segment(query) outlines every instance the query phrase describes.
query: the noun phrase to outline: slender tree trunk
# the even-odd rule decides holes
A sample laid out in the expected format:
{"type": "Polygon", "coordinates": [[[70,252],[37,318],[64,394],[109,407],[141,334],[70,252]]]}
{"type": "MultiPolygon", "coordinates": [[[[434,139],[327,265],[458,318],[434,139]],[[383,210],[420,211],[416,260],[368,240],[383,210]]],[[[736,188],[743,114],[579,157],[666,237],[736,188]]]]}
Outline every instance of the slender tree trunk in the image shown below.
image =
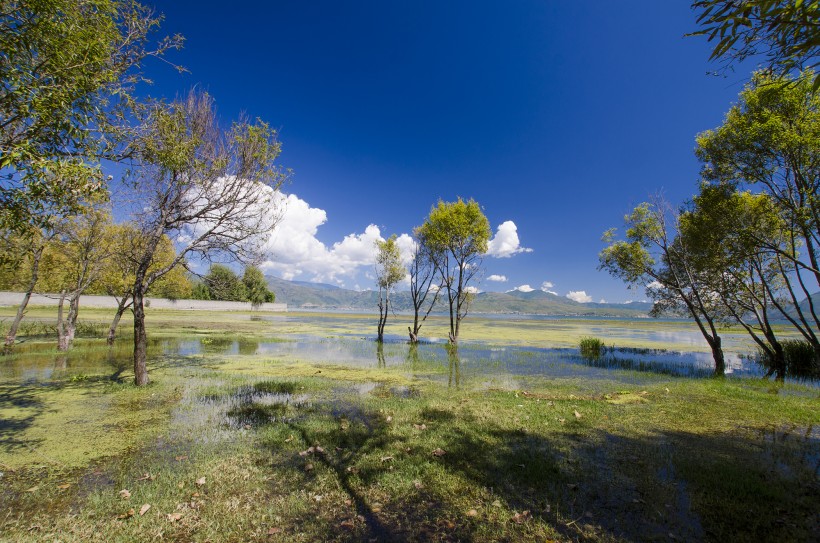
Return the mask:
{"type": "Polygon", "coordinates": [[[379,320],[377,330],[377,340],[379,343],[383,343],[384,330],[387,318],[388,310],[389,300],[386,294],[383,296],[382,290],[380,288],[378,305],[379,309],[379,320]]]}
{"type": "Polygon", "coordinates": [[[107,345],[113,345],[116,336],[116,332],[117,328],[122,316],[129,305],[128,301],[130,297],[126,296],[119,301],[117,311],[113,319],[108,331],[107,340],[107,345]]]}
{"type": "Polygon", "coordinates": [[[67,345],[69,349],[72,346],[76,331],[76,327],[79,311],[79,303],[80,293],[75,293],[69,299],[69,309],[68,316],[66,320],[66,328],[65,330],[67,338],[67,345]]]}
{"type": "Polygon", "coordinates": [[[57,349],[60,351],[67,351],[69,346],[68,337],[66,327],[66,322],[64,316],[64,304],[66,296],[65,290],[61,293],[58,305],[58,315],[56,329],[57,327],[58,341],[57,349]]]}
{"type": "Polygon", "coordinates": [[[33,254],[32,269],[31,277],[29,284],[13,321],[5,338],[5,346],[8,350],[14,345],[19,327],[24,315],[32,294],[36,286],[38,279],[39,266],[45,245],[40,245],[33,254]]]}
{"type": "Polygon", "coordinates": [[[147,351],[147,338],[145,326],[144,299],[144,293],[141,287],[142,280],[138,280],[136,288],[134,290],[133,310],[134,316],[134,363],[135,385],[142,386],[149,384],[149,378],[146,365],[147,351]]]}

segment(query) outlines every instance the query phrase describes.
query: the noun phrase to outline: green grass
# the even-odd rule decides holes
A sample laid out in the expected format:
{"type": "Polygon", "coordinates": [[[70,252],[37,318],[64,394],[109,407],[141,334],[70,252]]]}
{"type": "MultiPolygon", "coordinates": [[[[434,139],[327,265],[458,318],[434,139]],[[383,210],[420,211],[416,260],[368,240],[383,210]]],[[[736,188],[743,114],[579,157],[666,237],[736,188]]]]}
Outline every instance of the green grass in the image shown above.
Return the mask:
{"type": "MultiPolygon", "coordinates": [[[[271,336],[282,339],[322,328],[322,321],[299,323],[231,321],[232,314],[151,314],[149,335],[156,339],[205,334],[211,347],[196,356],[164,356],[156,343],[150,368],[153,385],[139,390],[129,385],[128,342],[117,343],[112,352],[95,340],[83,340],[62,363],[49,343],[29,343],[21,353],[5,360],[0,386],[0,532],[1,541],[406,541],[646,541],[693,540],[724,541],[812,541],[820,524],[820,395],[815,387],[747,379],[691,379],[613,370],[608,378],[528,377],[448,387],[447,368],[416,359],[423,372],[408,372],[406,367],[352,367],[250,354],[222,354],[228,341],[271,336]]],[[[365,318],[329,318],[331,332],[370,324],[365,318]]]]}

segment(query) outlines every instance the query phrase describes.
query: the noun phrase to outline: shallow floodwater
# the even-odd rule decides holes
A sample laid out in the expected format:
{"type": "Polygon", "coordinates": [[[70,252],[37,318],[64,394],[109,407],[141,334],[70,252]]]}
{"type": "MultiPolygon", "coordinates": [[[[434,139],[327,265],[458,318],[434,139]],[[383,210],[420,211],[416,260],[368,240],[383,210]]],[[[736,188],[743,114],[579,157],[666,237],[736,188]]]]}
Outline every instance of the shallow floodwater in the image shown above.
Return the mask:
{"type": "MultiPolygon", "coordinates": [[[[239,337],[216,334],[159,338],[155,335],[149,342],[150,365],[211,363],[226,358],[252,357],[259,364],[287,362],[340,365],[361,368],[392,368],[412,376],[444,381],[451,385],[518,387],[531,378],[605,379],[632,383],[641,379],[635,371],[649,377],[653,375],[707,377],[714,373],[711,353],[703,352],[703,338],[686,323],[663,323],[659,325],[614,319],[550,319],[549,329],[563,335],[562,329],[577,336],[579,328],[587,335],[605,338],[608,344],[631,338],[652,346],[675,345],[677,350],[658,348],[626,348],[608,347],[595,359],[582,358],[577,348],[500,345],[485,341],[462,341],[457,350],[450,348],[443,339],[434,339],[412,346],[401,336],[388,336],[382,345],[356,331],[367,322],[361,319],[350,328],[352,320],[340,316],[312,315],[242,315],[237,317],[271,322],[271,333],[275,333],[281,324],[308,323],[334,332],[331,337],[302,333],[284,333],[274,338],[239,337]]],[[[131,367],[131,343],[126,338],[108,350],[96,340],[78,342],[77,346],[94,345],[94,349],[74,350],[60,356],[43,343],[21,344],[15,354],[0,365],[0,378],[21,382],[42,381],[65,376],[81,379],[90,374],[108,373],[115,379],[131,367]]],[[[740,353],[749,349],[738,334],[725,336],[727,375],[760,377],[765,373],[760,366],[740,353]]],[[[512,318],[496,320],[480,319],[482,327],[507,326],[533,327],[538,332],[544,324],[536,319],[512,318]]]]}

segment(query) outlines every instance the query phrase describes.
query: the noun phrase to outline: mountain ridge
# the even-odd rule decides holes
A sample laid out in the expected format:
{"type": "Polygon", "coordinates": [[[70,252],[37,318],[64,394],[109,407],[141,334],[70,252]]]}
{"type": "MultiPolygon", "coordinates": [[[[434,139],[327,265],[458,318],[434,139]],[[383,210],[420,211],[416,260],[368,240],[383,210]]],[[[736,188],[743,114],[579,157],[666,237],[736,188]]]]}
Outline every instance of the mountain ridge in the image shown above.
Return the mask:
{"type": "MultiPolygon", "coordinates": [[[[512,291],[504,293],[494,292],[484,292],[477,294],[471,306],[470,312],[474,314],[526,314],[556,316],[618,316],[647,317],[653,304],[646,302],[635,302],[627,304],[593,303],[581,303],[550,293],[535,290],[531,292],[512,291]]],[[[277,302],[286,303],[290,309],[317,309],[375,311],[377,307],[378,292],[372,291],[354,291],[327,284],[298,281],[290,281],[271,275],[265,275],[269,288],[275,293],[277,302]]],[[[412,302],[408,291],[398,291],[391,296],[391,301],[395,310],[400,312],[412,311],[412,302]]],[[[446,307],[440,302],[436,309],[439,312],[446,311],[446,307]]]]}

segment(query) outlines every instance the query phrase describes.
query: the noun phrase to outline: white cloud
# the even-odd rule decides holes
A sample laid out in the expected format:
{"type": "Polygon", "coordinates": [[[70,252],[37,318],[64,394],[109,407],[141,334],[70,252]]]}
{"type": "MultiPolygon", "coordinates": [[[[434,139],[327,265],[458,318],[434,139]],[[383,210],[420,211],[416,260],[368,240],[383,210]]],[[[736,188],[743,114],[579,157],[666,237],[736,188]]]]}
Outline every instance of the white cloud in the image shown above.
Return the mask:
{"type": "Polygon", "coordinates": [[[528,293],[533,291],[536,289],[533,289],[529,284],[525,284],[516,287],[508,292],[519,291],[524,293],[528,293]]]}
{"type": "Polygon", "coordinates": [[[504,221],[497,229],[495,236],[489,241],[486,255],[498,258],[502,258],[511,257],[512,255],[524,252],[532,252],[532,249],[521,247],[517,231],[517,227],[513,221],[504,221]]]}
{"type": "Polygon", "coordinates": [[[494,274],[487,277],[488,282],[489,281],[496,282],[505,282],[507,281],[507,277],[503,275],[494,274]]]}
{"type": "Polygon", "coordinates": [[[588,303],[592,301],[591,296],[587,295],[585,291],[571,291],[565,295],[566,297],[576,302],[581,303],[588,303]]]}
{"type": "Polygon", "coordinates": [[[603,304],[607,303],[605,299],[603,298],[602,297],[599,301],[599,303],[603,304]]]}
{"type": "Polygon", "coordinates": [[[471,294],[477,294],[481,292],[477,287],[473,286],[468,286],[464,288],[464,291],[471,294]]]}
{"type": "Polygon", "coordinates": [[[544,281],[541,285],[540,290],[546,293],[558,296],[557,292],[553,290],[554,284],[550,281],[544,281]]]}
{"type": "Polygon", "coordinates": [[[658,290],[663,288],[663,286],[659,281],[655,280],[646,285],[646,289],[649,290],[658,290]]]}
{"type": "MultiPolygon", "coordinates": [[[[303,275],[311,280],[343,284],[345,278],[352,278],[362,266],[373,266],[375,251],[375,240],[383,240],[379,228],[372,224],[368,225],[362,233],[351,233],[329,247],[317,239],[316,235],[319,227],[327,221],[327,215],[324,210],[312,207],[305,201],[292,194],[288,195],[276,194],[283,212],[281,221],[264,249],[269,259],[260,266],[264,271],[274,271],[287,280],[303,275]]],[[[404,245],[407,235],[403,234],[398,240],[404,245]]]]}

